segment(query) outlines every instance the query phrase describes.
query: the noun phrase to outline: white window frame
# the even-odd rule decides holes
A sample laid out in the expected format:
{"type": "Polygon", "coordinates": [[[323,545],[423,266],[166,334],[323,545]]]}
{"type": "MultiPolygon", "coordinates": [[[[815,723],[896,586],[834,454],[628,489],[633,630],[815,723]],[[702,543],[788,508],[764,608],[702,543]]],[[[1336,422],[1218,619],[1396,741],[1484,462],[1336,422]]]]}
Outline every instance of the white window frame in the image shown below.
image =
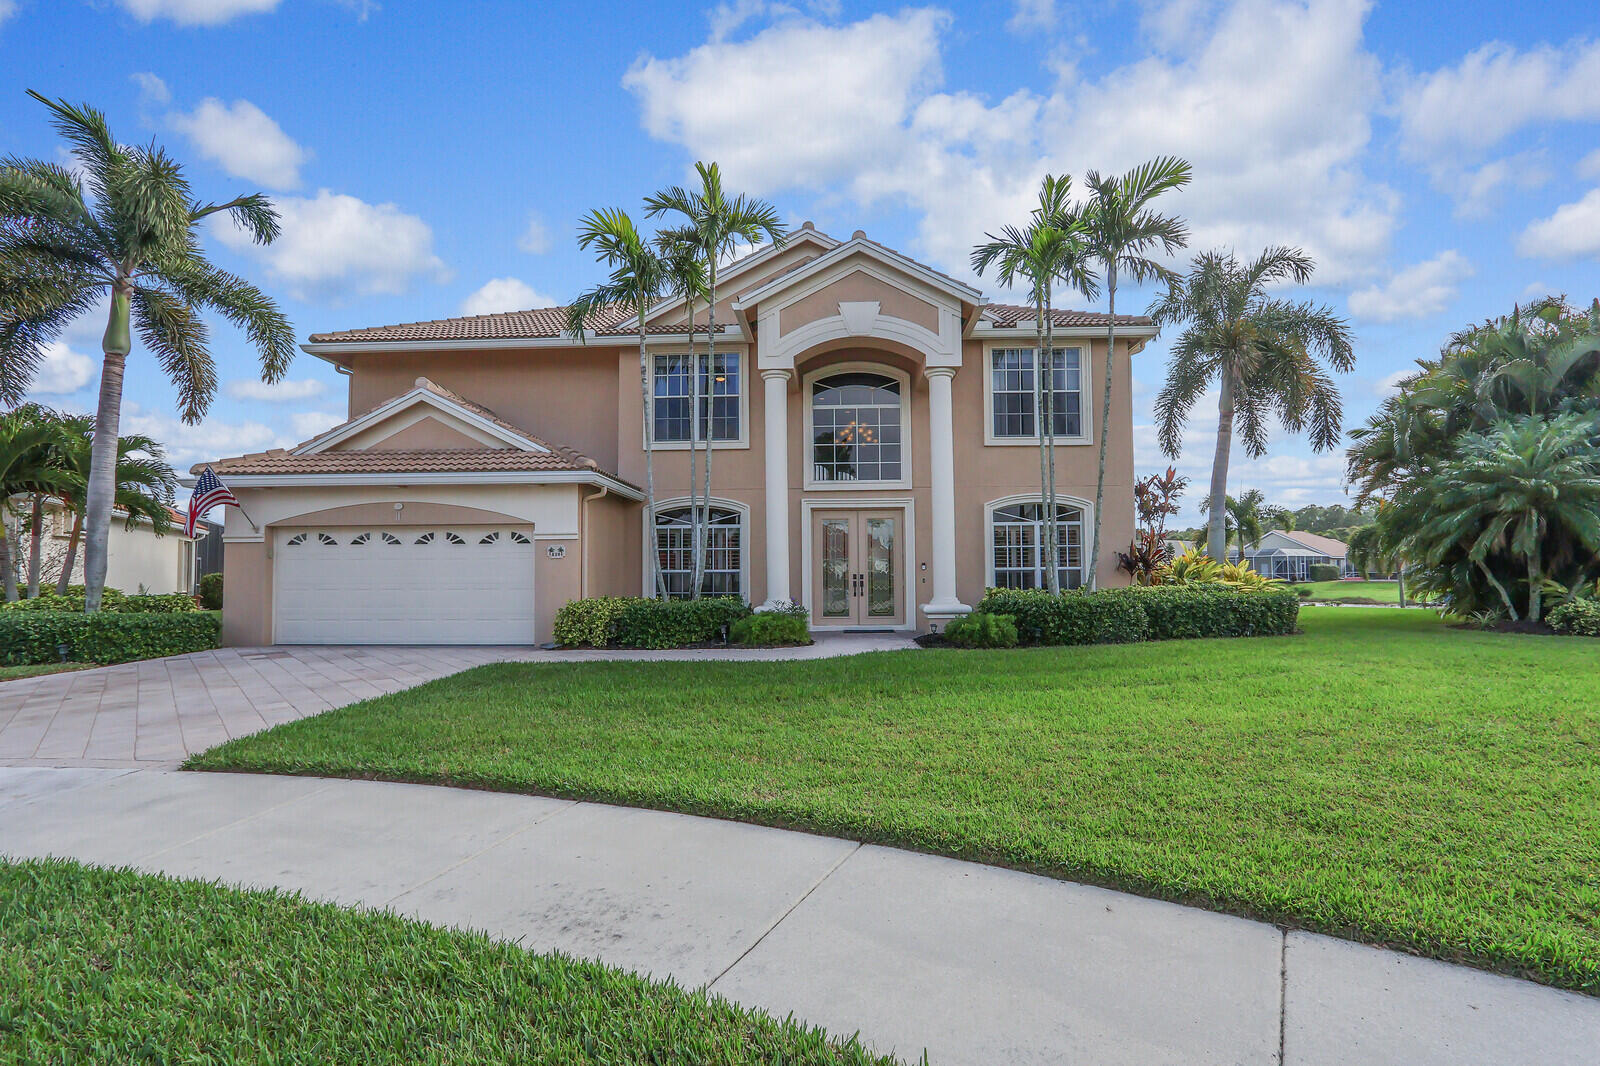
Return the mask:
{"type": "MultiPolygon", "coordinates": [[[[739,568],[740,598],[748,603],[752,602],[750,596],[752,533],[749,505],[733,499],[713,497],[705,504],[711,508],[732,511],[739,515],[740,553],[739,568]]],[[[643,551],[641,557],[642,572],[641,589],[644,597],[654,597],[656,593],[652,557],[656,544],[655,531],[652,524],[652,516],[647,507],[641,510],[642,541],[643,551]]],[[[656,501],[655,513],[689,508],[692,502],[687,495],[656,501]]]]}
{"type": "MultiPolygon", "coordinates": [[[[746,346],[735,344],[722,344],[718,338],[717,355],[734,355],[739,359],[740,387],[738,401],[740,434],[736,439],[712,441],[712,447],[719,450],[749,449],[750,402],[752,363],[746,346]]],[[[689,355],[689,348],[685,345],[647,347],[648,373],[648,413],[652,437],[655,423],[655,360],[658,355],[689,355]]],[[[688,451],[692,444],[687,441],[657,441],[652,439],[649,446],[651,451],[688,451]]],[[[640,426],[640,448],[645,449],[645,428],[640,426]]],[[[693,446],[699,447],[704,442],[696,441],[693,446]]]]}
{"type": "Polygon", "coordinates": [[[801,381],[802,401],[801,446],[802,450],[803,488],[808,491],[843,492],[864,490],[875,491],[894,488],[908,489],[912,487],[913,457],[913,401],[910,375],[891,365],[866,361],[833,364],[805,373],[801,381]],[[901,437],[901,476],[898,480],[841,482],[835,481],[820,481],[814,478],[814,443],[812,439],[813,413],[812,397],[814,384],[821,379],[849,373],[870,373],[896,380],[900,384],[901,437]]]}
{"type": "MultiPolygon", "coordinates": [[[[1038,346],[1036,340],[1015,338],[1008,340],[988,340],[984,341],[982,361],[984,442],[986,446],[1021,446],[1038,447],[1040,440],[1038,432],[1027,436],[998,436],[994,431],[992,352],[997,350],[1022,349],[1034,351],[1036,367],[1038,346]]],[[[1067,344],[1057,340],[1056,350],[1079,349],[1080,434],[1071,437],[1058,435],[1055,439],[1057,447],[1090,445],[1096,443],[1093,427],[1093,398],[1092,346],[1085,341],[1075,339],[1067,344]]],[[[1041,424],[1036,412],[1035,423],[1037,431],[1041,424]]]]}
{"type": "MultiPolygon", "coordinates": [[[[985,588],[996,588],[994,540],[995,514],[997,510],[1020,504],[1043,504],[1043,493],[1024,493],[993,500],[985,504],[983,549],[985,560],[985,588]]],[[[1056,505],[1078,508],[1082,513],[1080,536],[1080,586],[1086,586],[1088,581],[1089,551],[1088,537],[1092,536],[1093,524],[1093,505],[1091,501],[1057,493],[1056,505]]]]}

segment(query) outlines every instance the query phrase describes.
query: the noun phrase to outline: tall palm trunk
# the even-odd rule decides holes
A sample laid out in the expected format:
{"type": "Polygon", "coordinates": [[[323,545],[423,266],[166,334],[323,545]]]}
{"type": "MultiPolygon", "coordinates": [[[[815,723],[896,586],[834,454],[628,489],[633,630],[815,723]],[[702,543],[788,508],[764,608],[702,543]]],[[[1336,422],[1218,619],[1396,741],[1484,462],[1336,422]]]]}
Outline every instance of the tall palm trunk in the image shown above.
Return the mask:
{"type": "Polygon", "coordinates": [[[1053,320],[1053,294],[1048,282],[1045,288],[1045,350],[1048,354],[1046,360],[1049,375],[1046,380],[1046,405],[1048,441],[1048,484],[1046,508],[1046,520],[1050,533],[1050,590],[1057,595],[1061,591],[1059,565],[1061,550],[1059,524],[1057,518],[1055,406],[1053,320]]]}
{"type": "Polygon", "coordinates": [[[71,576],[76,564],[78,550],[83,528],[83,511],[81,507],[74,507],[73,527],[70,534],[61,572],[57,582],[57,591],[59,595],[65,596],[71,583],[71,576]]]}
{"type": "Polygon", "coordinates": [[[715,354],[716,253],[714,248],[708,256],[708,337],[706,367],[706,407],[704,481],[704,513],[698,518],[694,563],[694,598],[700,598],[705,571],[707,542],[709,538],[709,520],[712,485],[713,431],[711,397],[715,372],[715,354]]]}
{"type": "Polygon", "coordinates": [[[642,432],[646,459],[646,506],[649,578],[656,598],[665,598],[664,578],[659,563],[659,551],[653,473],[653,423],[650,393],[649,357],[646,346],[645,306],[641,303],[638,313],[642,432]]]}
{"type": "Polygon", "coordinates": [[[1094,512],[1094,525],[1087,583],[1089,590],[1097,588],[1103,505],[1109,438],[1109,426],[1112,398],[1112,380],[1114,372],[1115,329],[1116,264],[1114,260],[1107,264],[1108,317],[1102,410],[1100,415],[1097,483],[1094,512]]]}
{"type": "Polygon", "coordinates": [[[1542,563],[1541,552],[1536,541],[1527,559],[1527,578],[1529,587],[1527,617],[1534,623],[1541,621],[1542,601],[1542,563]]]}
{"type": "Polygon", "coordinates": [[[1399,606],[1403,608],[1407,607],[1407,599],[1405,579],[1406,577],[1406,567],[1403,561],[1398,565],[1397,576],[1399,606]]]}
{"type": "MultiPolygon", "coordinates": [[[[1231,372],[1225,367],[1220,375],[1220,394],[1217,442],[1211,479],[1210,506],[1208,521],[1207,554],[1218,562],[1227,562],[1228,536],[1226,526],[1226,488],[1234,419],[1234,385],[1231,372]]],[[[1244,534],[1240,528],[1241,543],[1244,534]]]]}
{"type": "Polygon", "coordinates": [[[18,590],[11,543],[5,519],[6,501],[0,498],[0,575],[3,575],[3,589],[5,602],[15,602],[18,598],[18,590]]]}
{"type": "Polygon", "coordinates": [[[85,576],[85,611],[92,612],[99,610],[108,564],[109,529],[114,498],[123,380],[127,356],[131,349],[129,323],[131,286],[120,281],[113,294],[107,327],[102,342],[104,357],[91,451],[90,473],[86,493],[85,576]]]}
{"type": "Polygon", "coordinates": [[[35,493],[32,498],[30,517],[30,540],[27,581],[27,594],[31,600],[39,595],[40,573],[42,554],[43,498],[40,494],[35,493]]]}
{"type": "Polygon", "coordinates": [[[699,429],[699,384],[700,356],[695,345],[696,330],[693,319],[694,309],[692,301],[685,301],[689,316],[689,363],[691,414],[689,445],[690,551],[690,598],[698,598],[698,586],[695,576],[700,534],[699,511],[698,445],[699,429]]]}
{"type": "Polygon", "coordinates": [[[1045,362],[1042,354],[1045,349],[1045,305],[1040,288],[1036,284],[1034,295],[1036,311],[1035,414],[1039,453],[1041,501],[1041,522],[1037,549],[1045,588],[1053,593],[1059,591],[1050,577],[1053,559],[1051,539],[1051,524],[1048,520],[1049,508],[1049,476],[1048,465],[1049,443],[1046,431],[1047,384],[1044,370],[1045,362]]]}

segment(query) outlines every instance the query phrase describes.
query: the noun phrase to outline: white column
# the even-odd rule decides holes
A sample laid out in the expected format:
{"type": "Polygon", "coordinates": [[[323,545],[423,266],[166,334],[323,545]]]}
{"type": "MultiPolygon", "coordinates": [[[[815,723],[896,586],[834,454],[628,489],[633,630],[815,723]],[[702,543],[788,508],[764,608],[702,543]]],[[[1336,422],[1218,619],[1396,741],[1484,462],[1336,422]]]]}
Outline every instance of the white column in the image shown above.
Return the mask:
{"type": "Polygon", "coordinates": [[[760,372],[764,383],[766,574],[767,606],[790,600],[790,526],[788,480],[789,464],[787,430],[788,384],[792,372],[786,369],[770,369],[760,372]]]}
{"type": "Polygon", "coordinates": [[[940,623],[971,610],[957,599],[956,586],[955,487],[954,470],[952,380],[956,369],[952,367],[927,367],[925,371],[929,387],[932,548],[932,599],[922,607],[931,623],[940,623]]]}

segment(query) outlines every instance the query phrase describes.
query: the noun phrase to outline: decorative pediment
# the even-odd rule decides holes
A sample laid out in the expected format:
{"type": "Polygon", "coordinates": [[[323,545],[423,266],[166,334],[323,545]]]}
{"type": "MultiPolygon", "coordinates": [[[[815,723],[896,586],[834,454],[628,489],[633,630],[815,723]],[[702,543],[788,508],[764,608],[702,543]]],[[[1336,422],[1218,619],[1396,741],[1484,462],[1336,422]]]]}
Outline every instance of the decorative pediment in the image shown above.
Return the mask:
{"type": "Polygon", "coordinates": [[[420,451],[505,449],[544,453],[552,450],[544,442],[499,418],[491,411],[445,389],[422,377],[413,389],[295,448],[293,454],[304,455],[353,450],[420,451]]]}

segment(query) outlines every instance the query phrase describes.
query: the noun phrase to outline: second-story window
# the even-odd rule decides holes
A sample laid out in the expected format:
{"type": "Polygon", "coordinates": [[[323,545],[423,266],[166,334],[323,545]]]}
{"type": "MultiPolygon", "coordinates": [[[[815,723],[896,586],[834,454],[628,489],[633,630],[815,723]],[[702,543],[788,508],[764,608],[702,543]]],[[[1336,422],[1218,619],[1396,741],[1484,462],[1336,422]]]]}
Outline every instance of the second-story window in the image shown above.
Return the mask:
{"type": "MultiPolygon", "coordinates": [[[[1036,416],[1035,348],[998,348],[991,351],[990,366],[992,436],[996,438],[1037,438],[1039,421],[1036,416]]],[[[1056,437],[1079,437],[1083,435],[1082,411],[1081,348],[1055,348],[1052,373],[1054,429],[1056,437]]]]}
{"type": "Polygon", "coordinates": [[[677,443],[695,441],[737,441],[741,435],[740,419],[741,393],[740,354],[735,352],[718,352],[710,364],[703,354],[698,360],[699,426],[694,425],[695,391],[691,383],[695,375],[696,358],[688,353],[662,354],[655,356],[653,388],[653,440],[662,443],[677,443]]]}

